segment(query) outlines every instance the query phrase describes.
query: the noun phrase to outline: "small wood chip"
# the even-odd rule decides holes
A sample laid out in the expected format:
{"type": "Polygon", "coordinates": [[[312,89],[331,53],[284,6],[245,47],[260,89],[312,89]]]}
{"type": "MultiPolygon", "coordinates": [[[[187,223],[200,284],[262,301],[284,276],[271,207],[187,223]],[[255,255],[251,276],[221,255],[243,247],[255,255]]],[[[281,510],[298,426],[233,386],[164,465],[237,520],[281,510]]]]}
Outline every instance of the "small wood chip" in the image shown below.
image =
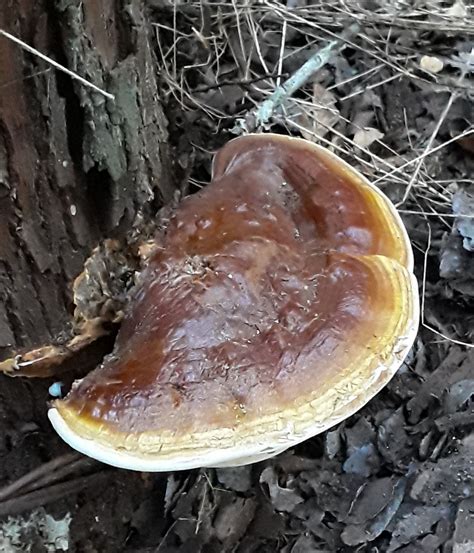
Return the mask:
{"type": "Polygon", "coordinates": [[[421,58],[420,62],[420,66],[422,70],[428,71],[432,73],[439,73],[444,68],[444,64],[439,58],[432,56],[425,55],[421,58]]]}

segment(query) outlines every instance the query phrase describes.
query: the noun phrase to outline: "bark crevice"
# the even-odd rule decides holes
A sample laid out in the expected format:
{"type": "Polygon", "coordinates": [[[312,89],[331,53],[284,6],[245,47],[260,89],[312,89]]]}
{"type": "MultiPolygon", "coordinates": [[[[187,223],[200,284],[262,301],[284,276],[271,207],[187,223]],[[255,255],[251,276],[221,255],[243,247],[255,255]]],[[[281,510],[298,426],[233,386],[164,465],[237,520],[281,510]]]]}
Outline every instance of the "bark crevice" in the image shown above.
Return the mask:
{"type": "Polygon", "coordinates": [[[120,238],[152,220],[156,209],[171,199],[175,188],[171,179],[166,122],[159,100],[158,80],[142,0],[104,0],[99,3],[76,0],[40,1],[19,0],[16,4],[0,6],[0,26],[85,78],[115,95],[115,101],[108,100],[100,94],[57,71],[5,38],[0,38],[0,360],[21,349],[31,349],[49,342],[67,339],[72,315],[72,281],[81,271],[85,260],[100,240],[112,236],[120,238]]]}

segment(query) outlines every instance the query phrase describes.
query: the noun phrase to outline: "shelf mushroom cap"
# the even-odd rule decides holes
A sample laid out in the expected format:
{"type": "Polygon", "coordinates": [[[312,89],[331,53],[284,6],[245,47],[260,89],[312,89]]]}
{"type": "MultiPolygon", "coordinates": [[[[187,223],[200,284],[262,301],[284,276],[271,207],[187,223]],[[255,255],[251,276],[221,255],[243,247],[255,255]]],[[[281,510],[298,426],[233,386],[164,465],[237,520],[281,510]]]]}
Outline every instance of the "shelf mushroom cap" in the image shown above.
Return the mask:
{"type": "Polygon", "coordinates": [[[337,424],[361,408],[393,377],[415,339],[419,315],[418,289],[413,273],[412,251],[404,225],[390,201],[353,168],[326,149],[304,140],[271,134],[255,134],[231,140],[215,157],[212,182],[198,193],[185,199],[178,207],[164,235],[157,238],[157,248],[142,273],[117,338],[114,350],[96,369],[74,385],[65,399],[55,401],[49,412],[50,421],[63,439],[78,451],[111,465],[142,471],[162,471],[247,464],[268,458],[337,424]]]}

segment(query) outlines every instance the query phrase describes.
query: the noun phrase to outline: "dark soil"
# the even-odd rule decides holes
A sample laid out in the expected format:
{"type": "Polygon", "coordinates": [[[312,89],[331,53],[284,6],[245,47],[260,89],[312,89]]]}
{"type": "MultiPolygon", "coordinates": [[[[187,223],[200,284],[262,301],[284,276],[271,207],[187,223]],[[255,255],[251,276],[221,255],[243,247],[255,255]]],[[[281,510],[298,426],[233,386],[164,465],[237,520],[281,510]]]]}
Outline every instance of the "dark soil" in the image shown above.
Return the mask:
{"type": "MultiPolygon", "coordinates": [[[[157,56],[176,167],[184,193],[195,191],[209,181],[212,152],[230,138],[239,118],[245,118],[276,82],[258,77],[282,74],[284,80],[329,38],[328,32],[340,33],[356,15],[363,25],[354,45],[337,54],[269,125],[273,131],[323,139],[380,186],[398,205],[413,243],[417,275],[423,295],[423,324],[410,355],[390,384],[364,408],[342,424],[269,461],[246,467],[161,474],[140,474],[114,469],[77,456],[53,433],[46,416],[51,379],[0,378],[0,551],[59,551],[68,539],[70,552],[248,553],[281,551],[285,553],[338,552],[468,553],[474,551],[474,349],[466,346],[474,337],[474,199],[472,138],[451,142],[425,158],[384,179],[384,174],[472,128],[472,53],[469,59],[469,14],[440,18],[453,2],[441,2],[437,15],[421,12],[407,28],[404,13],[392,14],[393,25],[385,24],[383,2],[372,1],[372,11],[346,14],[309,2],[288,2],[308,24],[287,18],[285,61],[278,67],[283,18],[278,11],[256,6],[246,11],[232,5],[191,2],[174,9],[166,1],[153,1],[147,18],[157,25],[157,56]],[[47,516],[68,521],[66,531],[52,539],[44,522],[47,516]],[[423,55],[435,56],[444,63],[442,71],[435,74],[419,68],[423,55]],[[173,53],[173,24],[177,24],[178,50],[173,53]],[[366,77],[332,87],[372,68],[366,77]],[[366,128],[379,130],[378,140],[372,140],[366,128]],[[360,130],[365,129],[366,149],[362,149],[360,130]],[[324,106],[337,109],[333,119],[324,106]],[[19,479],[36,470],[30,481],[19,479]],[[255,36],[259,37],[260,51],[255,48],[255,36]],[[455,95],[446,114],[450,95],[455,95]]],[[[90,369],[111,346],[112,339],[81,361],[82,371],[90,369]]],[[[66,388],[76,374],[66,373],[63,378],[66,388]]]]}

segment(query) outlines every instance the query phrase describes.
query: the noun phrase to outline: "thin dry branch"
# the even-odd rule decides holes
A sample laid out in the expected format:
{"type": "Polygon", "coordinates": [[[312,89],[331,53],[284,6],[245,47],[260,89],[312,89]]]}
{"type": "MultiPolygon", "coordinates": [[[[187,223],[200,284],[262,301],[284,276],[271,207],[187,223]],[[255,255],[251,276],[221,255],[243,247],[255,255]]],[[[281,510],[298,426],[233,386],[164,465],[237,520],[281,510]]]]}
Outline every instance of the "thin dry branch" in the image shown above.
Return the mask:
{"type": "Polygon", "coordinates": [[[0,30],[0,35],[14,42],[27,51],[42,59],[57,69],[63,72],[84,85],[98,92],[109,99],[114,100],[115,96],[112,94],[105,91],[99,87],[88,81],[76,73],[75,73],[39,51],[13,35],[1,29],[0,30]]]}

